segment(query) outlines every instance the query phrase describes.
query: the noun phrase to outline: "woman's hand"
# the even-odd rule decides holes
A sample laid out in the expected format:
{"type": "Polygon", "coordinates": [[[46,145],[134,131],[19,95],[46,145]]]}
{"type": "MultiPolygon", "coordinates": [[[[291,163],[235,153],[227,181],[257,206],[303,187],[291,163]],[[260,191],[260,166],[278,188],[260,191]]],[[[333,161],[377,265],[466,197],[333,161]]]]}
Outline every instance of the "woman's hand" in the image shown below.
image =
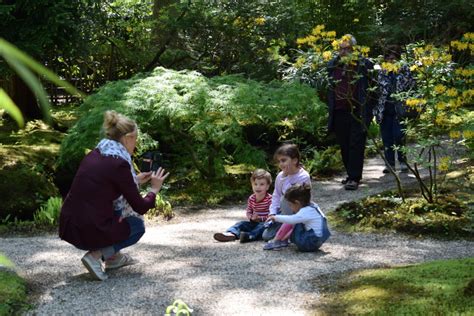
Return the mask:
{"type": "Polygon", "coordinates": [[[159,192],[165,179],[169,176],[169,172],[165,174],[165,169],[164,169],[160,167],[157,171],[151,173],[150,179],[151,187],[151,192],[155,193],[155,194],[159,192]]]}
{"type": "Polygon", "coordinates": [[[137,180],[140,185],[142,185],[146,183],[151,179],[152,171],[148,171],[150,172],[143,172],[138,174],[137,176],[137,180]]]}

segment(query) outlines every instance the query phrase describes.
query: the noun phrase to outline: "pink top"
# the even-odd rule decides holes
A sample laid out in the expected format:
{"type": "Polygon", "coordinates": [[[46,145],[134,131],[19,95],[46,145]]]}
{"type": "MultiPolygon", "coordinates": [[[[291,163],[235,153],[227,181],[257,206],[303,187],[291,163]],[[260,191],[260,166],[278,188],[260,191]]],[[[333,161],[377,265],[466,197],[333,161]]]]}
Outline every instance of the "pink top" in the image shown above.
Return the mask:
{"type": "Polygon", "coordinates": [[[272,197],[272,203],[270,207],[270,214],[274,215],[278,213],[280,206],[281,200],[288,188],[295,184],[301,184],[305,183],[311,185],[311,181],[310,176],[308,172],[301,167],[298,172],[292,175],[284,176],[282,170],[277,176],[275,182],[275,188],[272,197]]]}

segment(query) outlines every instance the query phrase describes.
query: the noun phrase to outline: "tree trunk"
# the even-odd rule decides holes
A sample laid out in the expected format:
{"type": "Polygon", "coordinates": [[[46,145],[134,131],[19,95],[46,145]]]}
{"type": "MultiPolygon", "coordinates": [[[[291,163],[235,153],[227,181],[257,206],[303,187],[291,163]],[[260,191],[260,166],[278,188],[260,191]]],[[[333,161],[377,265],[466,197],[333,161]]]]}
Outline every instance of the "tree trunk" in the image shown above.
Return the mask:
{"type": "Polygon", "coordinates": [[[11,97],[22,113],[26,121],[36,119],[42,118],[42,113],[40,108],[38,104],[36,96],[34,94],[21,78],[16,75],[14,75],[11,80],[12,80],[12,88],[11,97]]]}

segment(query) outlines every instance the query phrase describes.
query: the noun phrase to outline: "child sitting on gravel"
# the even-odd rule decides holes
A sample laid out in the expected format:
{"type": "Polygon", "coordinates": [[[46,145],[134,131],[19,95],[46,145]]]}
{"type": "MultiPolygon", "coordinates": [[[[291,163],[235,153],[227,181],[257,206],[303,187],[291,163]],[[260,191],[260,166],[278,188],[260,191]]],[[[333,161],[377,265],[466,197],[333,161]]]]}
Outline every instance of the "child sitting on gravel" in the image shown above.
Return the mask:
{"type": "Polygon", "coordinates": [[[329,238],[330,234],[327,223],[327,219],[317,204],[311,201],[311,187],[307,184],[295,184],[288,189],[284,196],[289,203],[291,210],[296,214],[290,215],[270,215],[266,222],[278,222],[283,223],[273,240],[264,245],[264,250],[279,250],[284,247],[288,247],[288,239],[295,243],[298,249],[303,252],[313,252],[318,250],[325,241],[329,238]]]}
{"type": "Polygon", "coordinates": [[[267,192],[272,182],[272,178],[269,172],[262,169],[256,169],[251,176],[251,182],[253,193],[248,199],[246,214],[249,221],[242,221],[238,222],[223,233],[218,233],[214,234],[214,239],[221,242],[233,241],[237,239],[242,243],[259,240],[260,239],[265,228],[264,224],[267,219],[269,212],[269,208],[273,197],[267,192]]]}

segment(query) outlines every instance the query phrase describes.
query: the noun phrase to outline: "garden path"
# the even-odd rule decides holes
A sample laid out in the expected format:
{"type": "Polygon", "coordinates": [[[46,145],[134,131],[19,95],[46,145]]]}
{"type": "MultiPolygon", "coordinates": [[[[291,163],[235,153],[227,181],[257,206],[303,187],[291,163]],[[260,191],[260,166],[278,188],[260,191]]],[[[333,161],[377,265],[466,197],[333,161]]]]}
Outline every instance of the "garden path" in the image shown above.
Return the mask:
{"type": "MultiPolygon", "coordinates": [[[[213,240],[212,234],[223,230],[244,217],[244,205],[206,209],[180,209],[173,220],[150,225],[141,241],[128,251],[140,263],[109,273],[109,279],[103,282],[92,281],[80,261],[83,252],[67,244],[54,235],[20,238],[0,238],[0,250],[16,262],[22,274],[31,285],[36,305],[30,314],[40,315],[61,314],[133,314],[162,315],[167,307],[176,299],[182,299],[194,309],[194,315],[306,315],[317,311],[322,283],[331,280],[331,275],[356,269],[415,263],[438,259],[474,257],[474,242],[464,241],[442,241],[427,239],[418,239],[397,235],[364,234],[360,233],[350,234],[333,231],[333,235],[318,253],[298,253],[292,246],[281,251],[262,251],[263,242],[250,243],[242,245],[236,242],[220,243],[213,240]]],[[[341,177],[314,183],[314,198],[328,212],[338,204],[383,191],[395,185],[391,175],[382,175],[383,164],[380,159],[374,158],[366,161],[363,183],[358,191],[345,191],[340,184],[341,177]]],[[[414,181],[409,176],[402,175],[403,182],[414,181]]]]}

